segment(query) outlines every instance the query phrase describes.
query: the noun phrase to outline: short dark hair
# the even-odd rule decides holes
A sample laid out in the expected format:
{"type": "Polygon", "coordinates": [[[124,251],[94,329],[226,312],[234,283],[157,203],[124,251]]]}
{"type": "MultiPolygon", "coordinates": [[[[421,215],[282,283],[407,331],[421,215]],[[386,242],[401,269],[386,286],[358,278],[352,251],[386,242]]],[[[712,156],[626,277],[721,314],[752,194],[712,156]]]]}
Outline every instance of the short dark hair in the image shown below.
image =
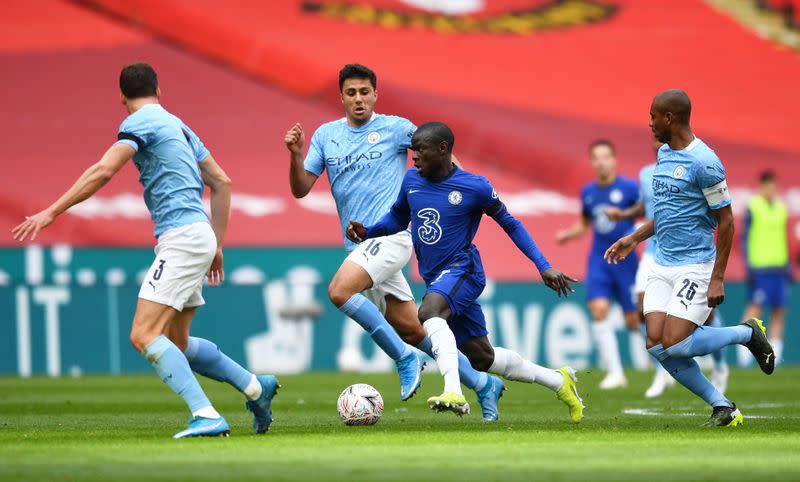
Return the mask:
{"type": "Polygon", "coordinates": [[[432,121],[423,124],[418,127],[414,134],[414,137],[419,137],[428,136],[439,142],[445,141],[448,145],[448,152],[452,152],[455,140],[452,130],[444,123],[436,121],[432,121]]]}
{"type": "Polygon", "coordinates": [[[771,170],[766,170],[762,172],[761,172],[759,176],[759,182],[762,184],[770,182],[774,182],[776,178],[775,172],[771,170]]]}
{"type": "Polygon", "coordinates": [[[377,90],[377,78],[375,72],[366,66],[359,64],[347,64],[339,71],[339,89],[342,90],[344,82],[348,79],[356,78],[357,79],[367,79],[371,82],[373,89],[377,90]]]}
{"type": "Polygon", "coordinates": [[[157,75],[154,69],[149,65],[145,63],[135,63],[124,66],[120,74],[120,90],[125,97],[130,99],[137,98],[155,96],[157,95],[158,83],[157,75]]]}
{"type": "Polygon", "coordinates": [[[597,139],[591,142],[589,146],[589,154],[591,155],[595,148],[599,146],[606,146],[612,151],[612,155],[616,156],[616,149],[614,145],[610,140],[601,138],[602,139],[597,139]]]}

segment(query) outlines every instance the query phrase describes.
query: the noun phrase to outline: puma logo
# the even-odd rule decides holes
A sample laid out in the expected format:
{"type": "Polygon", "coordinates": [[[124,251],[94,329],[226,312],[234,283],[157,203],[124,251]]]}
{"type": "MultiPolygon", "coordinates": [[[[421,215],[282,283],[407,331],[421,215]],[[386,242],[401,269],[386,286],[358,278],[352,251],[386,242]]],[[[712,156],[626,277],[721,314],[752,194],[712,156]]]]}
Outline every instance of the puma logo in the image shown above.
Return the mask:
{"type": "Polygon", "coordinates": [[[765,359],[765,363],[769,364],[770,360],[770,358],[774,355],[771,353],[767,353],[765,359]]]}
{"type": "Polygon", "coordinates": [[[330,141],[333,143],[338,147],[340,147],[338,142],[332,139],[330,141]]]}
{"type": "Polygon", "coordinates": [[[687,310],[688,310],[688,305],[684,300],[680,300],[680,302],[684,305],[687,310]]]}
{"type": "Polygon", "coordinates": [[[148,282],[152,287],[155,293],[156,287],[156,286],[152,281],[148,281],[148,282]]]}

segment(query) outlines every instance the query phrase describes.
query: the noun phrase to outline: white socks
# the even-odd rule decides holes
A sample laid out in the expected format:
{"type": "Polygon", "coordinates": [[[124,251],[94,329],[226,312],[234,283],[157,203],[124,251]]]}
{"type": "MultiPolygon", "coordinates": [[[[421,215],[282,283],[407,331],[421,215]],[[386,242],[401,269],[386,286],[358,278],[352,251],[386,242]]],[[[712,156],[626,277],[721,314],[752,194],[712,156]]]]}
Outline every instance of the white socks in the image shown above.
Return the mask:
{"type": "Polygon", "coordinates": [[[611,374],[623,373],[617,340],[614,328],[611,322],[607,320],[594,321],[592,325],[601,365],[611,374]]]}
{"type": "Polygon", "coordinates": [[[770,339],[769,341],[772,346],[774,351],[775,361],[776,365],[782,362],[783,343],[783,339],[770,339]]]}
{"type": "Polygon", "coordinates": [[[556,371],[535,364],[528,360],[522,358],[522,356],[511,350],[499,347],[494,347],[494,361],[488,372],[499,375],[505,378],[511,380],[529,383],[537,383],[555,391],[559,390],[563,383],[563,375],[556,371]]]}
{"type": "Polygon", "coordinates": [[[191,413],[193,417],[200,417],[214,419],[222,417],[212,406],[208,406],[191,413]]]}
{"type": "Polygon", "coordinates": [[[423,327],[432,344],[432,349],[439,369],[444,378],[445,385],[444,392],[454,392],[459,395],[463,395],[458,370],[458,352],[455,337],[444,319],[439,317],[435,317],[429,319],[423,323],[423,327]]]}
{"type": "Polygon", "coordinates": [[[261,384],[258,380],[255,374],[253,374],[249,383],[243,392],[247,399],[251,401],[256,400],[260,397],[263,390],[261,384]]]}

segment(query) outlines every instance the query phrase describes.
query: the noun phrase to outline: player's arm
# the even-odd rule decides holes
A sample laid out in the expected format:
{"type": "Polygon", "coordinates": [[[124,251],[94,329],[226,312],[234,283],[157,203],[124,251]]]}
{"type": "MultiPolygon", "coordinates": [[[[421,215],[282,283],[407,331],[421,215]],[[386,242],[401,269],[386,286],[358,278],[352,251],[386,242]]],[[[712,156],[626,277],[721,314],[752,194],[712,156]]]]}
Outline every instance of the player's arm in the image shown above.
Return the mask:
{"type": "Polygon", "coordinates": [[[40,230],[52,223],[57,217],[71,207],[89,198],[109,182],[112,178],[136,152],[129,144],[118,143],[111,146],[97,163],[88,168],[67,191],[55,202],[44,210],[31,216],[26,216],[26,220],[11,230],[15,240],[24,241],[29,234],[31,241],[35,239],[40,230]]]}
{"type": "Polygon", "coordinates": [[[559,231],[556,236],[556,240],[560,245],[566,242],[583,236],[587,231],[591,224],[591,219],[583,213],[578,221],[569,228],[559,231]]]}
{"type": "Polygon", "coordinates": [[[607,217],[612,221],[618,221],[638,218],[645,216],[644,202],[641,200],[628,208],[622,209],[615,207],[609,207],[606,211],[607,217]]]}
{"type": "Polygon", "coordinates": [[[654,219],[653,219],[641,226],[635,231],[629,235],[622,237],[608,248],[604,255],[605,260],[610,264],[618,264],[619,261],[624,261],[629,254],[634,251],[637,245],[655,234],[654,219]]]}
{"type": "Polygon", "coordinates": [[[732,209],[730,203],[722,208],[713,210],[713,212],[718,221],[717,232],[717,251],[708,291],[708,306],[713,308],[723,303],[724,299],[724,276],[733,242],[734,236],[734,219],[732,209]]]}
{"type": "Polygon", "coordinates": [[[539,249],[529,232],[519,220],[509,213],[505,205],[498,199],[495,205],[483,211],[497,222],[504,230],[522,253],[526,255],[536,266],[545,284],[556,292],[560,298],[563,293],[566,298],[570,292],[574,293],[571,283],[578,281],[553,268],[550,263],[539,249]]]}
{"type": "MultiPolygon", "coordinates": [[[[296,198],[300,198],[304,197],[308,194],[319,176],[305,169],[304,161],[302,153],[305,142],[305,136],[301,125],[297,123],[286,133],[284,141],[290,153],[290,185],[292,194],[296,198]]],[[[316,149],[312,140],[312,147],[308,156],[314,156],[316,151],[311,151],[316,149]]]]}
{"type": "Polygon", "coordinates": [[[210,287],[215,287],[224,281],[223,257],[222,250],[229,221],[232,189],[231,180],[224,171],[216,162],[210,153],[199,163],[202,180],[210,189],[211,222],[217,241],[217,250],[207,276],[210,287]]]}

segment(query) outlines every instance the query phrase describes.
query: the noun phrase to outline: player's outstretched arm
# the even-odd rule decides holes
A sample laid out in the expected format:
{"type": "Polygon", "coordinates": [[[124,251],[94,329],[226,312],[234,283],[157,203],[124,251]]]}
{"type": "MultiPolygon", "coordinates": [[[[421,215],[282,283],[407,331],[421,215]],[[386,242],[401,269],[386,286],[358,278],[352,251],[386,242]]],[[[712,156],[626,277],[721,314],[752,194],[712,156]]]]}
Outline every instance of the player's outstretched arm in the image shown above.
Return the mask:
{"type": "Polygon", "coordinates": [[[579,281],[551,267],[541,273],[544,284],[558,293],[559,299],[563,295],[568,298],[570,294],[575,292],[571,284],[579,281]]]}
{"type": "Polygon", "coordinates": [[[713,210],[718,222],[717,241],[717,252],[714,266],[708,290],[708,306],[713,308],[723,303],[725,294],[724,289],[724,276],[734,236],[734,220],[731,205],[719,209],[713,210]]]}
{"type": "Polygon", "coordinates": [[[292,128],[288,130],[285,136],[284,141],[290,153],[290,185],[292,194],[296,198],[301,198],[307,196],[319,176],[305,169],[304,162],[302,155],[305,142],[305,136],[301,125],[297,122],[292,128]]]}
{"type": "Polygon", "coordinates": [[[582,214],[581,216],[575,224],[569,228],[559,231],[556,235],[556,240],[558,244],[562,244],[574,239],[581,237],[586,233],[591,223],[591,219],[582,214]]]}
{"type": "Polygon", "coordinates": [[[612,246],[608,248],[604,255],[604,259],[610,264],[618,264],[619,261],[624,261],[629,254],[634,251],[637,245],[650,237],[655,233],[654,226],[654,219],[640,227],[634,232],[617,240],[612,246]]]}
{"type": "Polygon", "coordinates": [[[109,148],[99,161],[87,169],[77,180],[68,191],[63,194],[59,199],[46,209],[31,216],[26,216],[26,220],[11,230],[13,238],[19,241],[23,241],[30,235],[30,240],[34,240],[40,231],[51,223],[60,215],[74,205],[92,196],[110,180],[136,152],[131,146],[124,144],[116,144],[109,148]]]}
{"type": "Polygon", "coordinates": [[[622,209],[613,206],[606,209],[606,216],[612,221],[616,221],[639,218],[645,216],[644,201],[638,201],[635,205],[622,209]]]}
{"type": "Polygon", "coordinates": [[[217,241],[217,250],[207,276],[210,287],[215,287],[224,281],[223,254],[222,249],[229,220],[232,190],[231,185],[231,180],[210,154],[199,163],[202,178],[204,183],[209,186],[211,193],[211,222],[217,241]]]}

